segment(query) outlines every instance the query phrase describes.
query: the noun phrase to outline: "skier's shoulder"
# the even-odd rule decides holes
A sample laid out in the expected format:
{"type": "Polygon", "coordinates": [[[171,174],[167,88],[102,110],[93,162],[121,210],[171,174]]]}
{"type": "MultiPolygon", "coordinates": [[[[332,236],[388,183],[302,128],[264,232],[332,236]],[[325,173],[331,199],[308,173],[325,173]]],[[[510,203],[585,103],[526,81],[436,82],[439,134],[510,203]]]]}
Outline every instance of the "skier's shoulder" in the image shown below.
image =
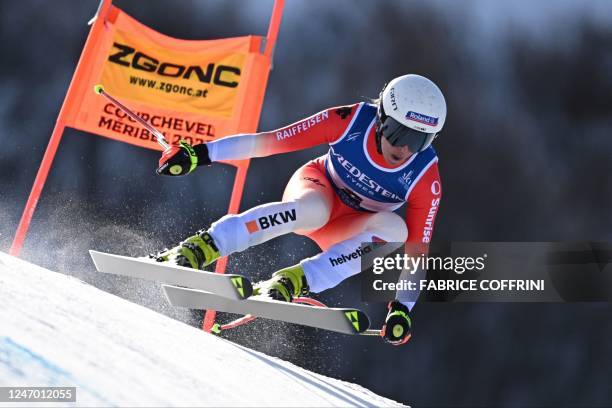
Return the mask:
{"type": "Polygon", "coordinates": [[[421,173],[422,175],[420,179],[425,182],[430,181],[440,181],[440,177],[438,165],[439,161],[438,155],[434,147],[431,144],[429,147],[419,154],[421,162],[421,173]]]}
{"type": "Polygon", "coordinates": [[[375,116],[377,109],[376,101],[371,100],[366,101],[362,101],[350,103],[349,104],[333,106],[324,110],[330,117],[344,121],[351,121],[357,113],[371,116],[375,116]]]}
{"type": "Polygon", "coordinates": [[[359,112],[366,103],[364,102],[357,102],[349,104],[334,106],[329,108],[325,110],[331,118],[333,118],[337,120],[350,122],[357,112],[359,112]]]}
{"type": "Polygon", "coordinates": [[[328,143],[332,143],[340,139],[346,132],[354,122],[355,118],[363,109],[364,102],[357,102],[352,104],[333,106],[322,111],[317,114],[323,118],[321,129],[326,132],[328,143]]]}
{"type": "Polygon", "coordinates": [[[441,180],[438,165],[438,156],[433,146],[429,146],[428,148],[418,154],[414,161],[418,161],[416,168],[418,174],[415,175],[414,185],[407,197],[407,201],[422,196],[437,196],[441,195],[441,180]]]}
{"type": "Polygon", "coordinates": [[[429,166],[435,166],[437,167],[438,160],[439,160],[437,152],[433,146],[434,145],[431,145],[425,149],[421,152],[419,154],[420,158],[429,166]]]}

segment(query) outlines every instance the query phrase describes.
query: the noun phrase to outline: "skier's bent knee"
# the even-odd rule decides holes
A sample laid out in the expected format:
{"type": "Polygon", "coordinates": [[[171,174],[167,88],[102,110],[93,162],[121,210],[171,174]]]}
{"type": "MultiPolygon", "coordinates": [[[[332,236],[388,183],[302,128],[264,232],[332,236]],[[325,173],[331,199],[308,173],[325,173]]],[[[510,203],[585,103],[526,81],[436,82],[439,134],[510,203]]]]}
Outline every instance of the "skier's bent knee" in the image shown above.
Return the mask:
{"type": "Polygon", "coordinates": [[[296,204],[298,212],[298,217],[297,230],[314,230],[323,227],[329,221],[331,209],[326,200],[317,193],[310,193],[294,200],[296,204]]]}
{"type": "Polygon", "coordinates": [[[401,217],[394,213],[390,212],[381,212],[374,214],[368,223],[366,230],[375,231],[380,231],[389,242],[403,242],[407,240],[409,232],[405,222],[401,217]]]}

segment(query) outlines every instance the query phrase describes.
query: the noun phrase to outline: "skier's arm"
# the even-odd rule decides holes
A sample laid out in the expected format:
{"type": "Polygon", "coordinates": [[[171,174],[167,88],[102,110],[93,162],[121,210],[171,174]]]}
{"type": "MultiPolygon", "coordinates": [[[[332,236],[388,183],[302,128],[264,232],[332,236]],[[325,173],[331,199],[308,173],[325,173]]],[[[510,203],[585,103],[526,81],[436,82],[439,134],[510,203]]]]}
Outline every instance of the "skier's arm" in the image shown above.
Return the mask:
{"type": "Polygon", "coordinates": [[[417,180],[416,184],[408,197],[406,215],[406,223],[408,228],[409,234],[407,242],[408,246],[422,244],[423,249],[427,250],[432,237],[435,220],[442,196],[440,177],[436,158],[431,165],[426,169],[421,177],[417,180]]]}
{"type": "MultiPolygon", "coordinates": [[[[422,254],[427,254],[433,231],[435,220],[441,199],[441,185],[436,161],[431,164],[417,181],[408,198],[406,214],[406,222],[408,229],[408,238],[405,246],[406,254],[418,257],[422,254]]],[[[404,344],[410,337],[411,324],[410,313],[418,297],[418,293],[411,291],[397,291],[396,300],[388,305],[389,310],[385,323],[383,333],[385,340],[396,345],[404,344]],[[394,333],[400,333],[395,337],[394,333]]],[[[425,279],[425,271],[421,269],[413,274],[402,274],[402,279],[409,279],[417,282],[421,279],[425,279]]]]}
{"type": "Polygon", "coordinates": [[[184,142],[165,151],[159,161],[158,174],[177,176],[184,175],[192,172],[197,166],[208,165],[216,161],[239,160],[266,156],[300,150],[335,141],[343,135],[356,111],[358,104],[327,109],[309,117],[282,128],[267,132],[234,135],[210,142],[192,146],[184,142]]]}
{"type": "Polygon", "coordinates": [[[207,143],[209,157],[211,161],[236,160],[267,156],[300,150],[323,144],[329,144],[338,138],[343,134],[356,110],[357,104],[345,107],[336,107],[324,110],[314,115],[279,129],[252,134],[241,134],[227,137],[207,143]]]}
{"type": "MultiPolygon", "coordinates": [[[[405,249],[406,254],[410,256],[420,257],[422,254],[427,255],[430,243],[433,233],[434,225],[442,195],[439,173],[437,163],[437,158],[429,167],[428,167],[417,181],[408,198],[405,221],[408,229],[408,238],[406,242],[405,249]]],[[[398,292],[396,298],[411,310],[418,297],[419,293],[413,293],[406,299],[406,293],[398,292]]],[[[421,279],[425,279],[425,270],[420,270],[412,273],[411,278],[417,281],[421,279]]]]}

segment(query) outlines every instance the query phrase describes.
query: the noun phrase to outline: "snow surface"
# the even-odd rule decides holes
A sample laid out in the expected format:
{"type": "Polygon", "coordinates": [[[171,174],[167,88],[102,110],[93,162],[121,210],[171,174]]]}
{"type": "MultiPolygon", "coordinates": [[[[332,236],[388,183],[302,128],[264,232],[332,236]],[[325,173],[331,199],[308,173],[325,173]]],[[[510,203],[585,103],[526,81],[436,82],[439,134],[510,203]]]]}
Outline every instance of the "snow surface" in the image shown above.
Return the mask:
{"type": "Polygon", "coordinates": [[[0,252],[0,386],[77,386],[77,406],[401,406],[396,402],[379,396],[360,386],[316,374],[289,363],[240,346],[98,289],[71,277],[44,269],[0,252]]]}

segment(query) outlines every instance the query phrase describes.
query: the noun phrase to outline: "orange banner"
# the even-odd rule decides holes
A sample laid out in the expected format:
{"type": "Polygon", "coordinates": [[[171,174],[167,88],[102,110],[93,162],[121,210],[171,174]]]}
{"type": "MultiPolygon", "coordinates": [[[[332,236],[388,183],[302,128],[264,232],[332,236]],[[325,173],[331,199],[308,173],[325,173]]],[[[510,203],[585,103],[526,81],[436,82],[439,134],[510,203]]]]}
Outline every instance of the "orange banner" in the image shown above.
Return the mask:
{"type": "Polygon", "coordinates": [[[161,150],[153,136],[105,99],[93,93],[94,84],[102,84],[107,92],[126,104],[165,135],[172,145],[182,139],[194,144],[241,132],[255,131],[270,63],[269,58],[260,53],[262,38],[255,36],[199,41],[175,39],[159,33],[133,19],[112,5],[91,57],[86,62],[85,76],[79,79],[83,85],[72,97],[65,116],[66,126],[148,148],[161,150]]]}

